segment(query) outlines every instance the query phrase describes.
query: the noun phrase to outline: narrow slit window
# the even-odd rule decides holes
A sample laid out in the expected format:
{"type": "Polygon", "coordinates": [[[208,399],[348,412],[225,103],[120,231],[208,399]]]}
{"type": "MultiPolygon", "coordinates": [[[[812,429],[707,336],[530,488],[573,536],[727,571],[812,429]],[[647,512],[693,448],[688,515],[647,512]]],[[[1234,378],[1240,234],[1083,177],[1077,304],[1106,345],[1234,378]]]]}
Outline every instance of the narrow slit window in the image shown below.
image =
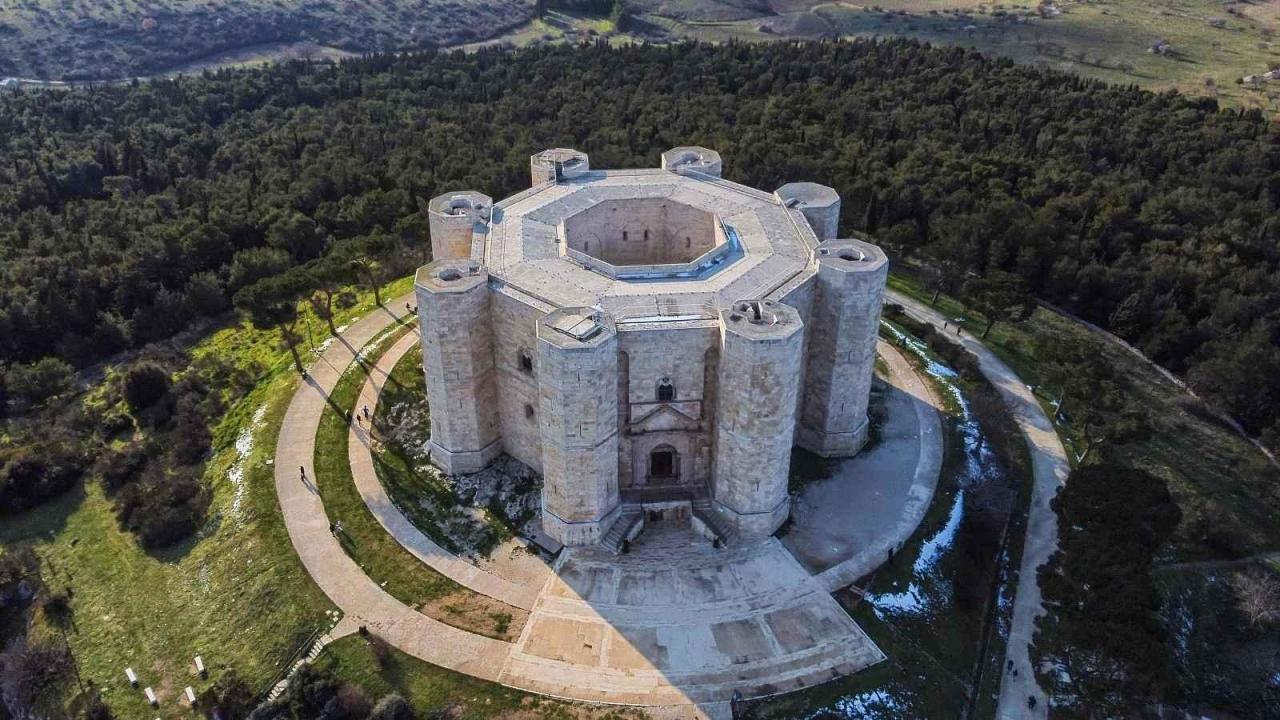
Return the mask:
{"type": "Polygon", "coordinates": [[[675,389],[669,380],[664,378],[657,386],[657,402],[673,402],[676,397],[675,389]]]}
{"type": "Polygon", "coordinates": [[[526,374],[531,375],[533,374],[534,366],[533,358],[531,352],[525,348],[521,348],[518,355],[519,370],[526,374]]]}

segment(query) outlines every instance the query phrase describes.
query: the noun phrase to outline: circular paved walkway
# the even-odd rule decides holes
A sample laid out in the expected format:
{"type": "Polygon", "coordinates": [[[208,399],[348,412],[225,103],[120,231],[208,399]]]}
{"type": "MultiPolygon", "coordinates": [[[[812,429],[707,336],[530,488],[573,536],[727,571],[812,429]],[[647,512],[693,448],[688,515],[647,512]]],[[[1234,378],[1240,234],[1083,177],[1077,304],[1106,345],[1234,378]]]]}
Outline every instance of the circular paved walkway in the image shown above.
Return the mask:
{"type": "MultiPolygon", "coordinates": [[[[350,448],[353,476],[371,511],[394,537],[424,562],[468,588],[533,612],[517,643],[510,643],[474,635],[431,619],[398,602],[365,576],[329,533],[324,509],[312,481],[300,479],[293,469],[300,466],[313,478],[314,436],[330,392],[361,348],[397,319],[382,309],[356,322],[318,360],[287,409],[276,451],[276,485],[290,538],[313,579],[346,615],[342,628],[365,625],[397,647],[424,660],[485,679],[536,692],[581,700],[665,707],[664,717],[721,714],[723,703],[735,689],[751,696],[791,690],[854,672],[885,657],[832,599],[829,591],[879,564],[883,551],[874,546],[814,576],[775,540],[713,553],[684,528],[664,528],[645,534],[629,557],[606,557],[590,548],[567,550],[542,587],[514,582],[450,554],[425,537],[391,504],[376,477],[364,429],[353,427],[350,448]]],[[[914,530],[933,492],[941,442],[923,384],[909,371],[918,386],[910,390],[920,421],[918,460],[901,513],[888,541],[903,542],[914,530]]],[[[373,406],[389,372],[418,337],[412,332],[379,360],[363,390],[360,404],[373,406]]],[[[887,357],[896,374],[903,359],[890,350],[887,357]]],[[[390,308],[403,305],[407,297],[391,301],[390,308]]]]}

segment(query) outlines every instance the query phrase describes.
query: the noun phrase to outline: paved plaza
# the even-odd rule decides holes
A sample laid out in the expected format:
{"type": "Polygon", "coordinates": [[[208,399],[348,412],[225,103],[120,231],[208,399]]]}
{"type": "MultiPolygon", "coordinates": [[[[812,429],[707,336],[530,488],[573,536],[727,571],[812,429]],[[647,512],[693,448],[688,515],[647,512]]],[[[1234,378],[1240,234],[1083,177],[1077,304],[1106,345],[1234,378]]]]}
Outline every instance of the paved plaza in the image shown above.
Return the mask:
{"type": "Polygon", "coordinates": [[[724,700],[737,691],[750,698],[798,689],[856,672],[886,658],[814,577],[805,571],[775,538],[718,550],[691,529],[688,520],[660,520],[647,527],[628,553],[619,557],[599,548],[574,548],[562,554],[499,678],[502,683],[551,695],[643,705],[724,700]]]}

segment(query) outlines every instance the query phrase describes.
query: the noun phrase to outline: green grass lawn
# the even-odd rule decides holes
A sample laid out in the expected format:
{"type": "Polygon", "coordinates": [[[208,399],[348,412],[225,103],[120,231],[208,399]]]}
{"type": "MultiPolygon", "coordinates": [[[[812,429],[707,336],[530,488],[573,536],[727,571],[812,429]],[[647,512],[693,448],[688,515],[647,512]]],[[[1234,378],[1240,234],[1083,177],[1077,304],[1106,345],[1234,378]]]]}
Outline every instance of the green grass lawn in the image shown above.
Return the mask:
{"type": "Polygon", "coordinates": [[[471,632],[507,640],[517,636],[527,617],[526,612],[469,590],[429,567],[401,546],[381,525],[368,509],[354,483],[349,462],[349,429],[343,413],[354,408],[359,393],[377,360],[412,328],[412,324],[403,324],[374,339],[361,352],[362,360],[349,367],[331,394],[317,431],[314,467],[318,489],[329,519],[343,524],[342,545],[347,554],[363,568],[366,574],[395,598],[435,619],[471,632]]]}
{"type": "Polygon", "coordinates": [[[353,482],[349,461],[349,426],[335,408],[353,409],[361,388],[367,380],[367,368],[376,363],[378,357],[409,330],[409,326],[401,326],[395,330],[376,338],[361,351],[365,361],[355,363],[346,371],[330,396],[330,403],[322,416],[316,438],[314,468],[320,495],[330,520],[342,523],[345,537],[343,547],[371,578],[398,600],[415,607],[461,590],[456,583],[424,565],[396,542],[382,527],[369,511],[353,482]]]}
{"type": "Polygon", "coordinates": [[[421,717],[445,717],[455,720],[486,720],[494,718],[564,720],[618,720],[647,717],[639,708],[595,706],[566,702],[529,694],[448,670],[419,660],[387,646],[381,662],[370,640],[357,635],[339,640],[329,645],[315,663],[318,668],[358,687],[372,702],[390,693],[396,693],[408,700],[421,717]]]}
{"type": "MultiPolygon", "coordinates": [[[[1166,559],[1171,561],[1248,555],[1280,549],[1280,474],[1252,444],[1227,427],[1204,414],[1189,394],[1147,363],[1114,342],[1101,342],[1101,348],[1122,379],[1122,389],[1145,413],[1153,429],[1148,439],[1124,445],[1120,460],[1165,478],[1184,515],[1166,559]]],[[[996,323],[985,343],[1028,384],[1041,384],[1034,350],[1040,338],[1052,344],[1097,343],[1098,336],[1080,323],[1041,307],[1023,323],[996,323]]],[[[937,306],[950,318],[960,318],[971,333],[978,334],[986,324],[979,314],[967,310],[956,299],[942,295],[937,306]]],[[[890,287],[927,303],[931,295],[903,274],[890,278],[890,287]]],[[[1081,428],[1067,423],[1058,427],[1071,454],[1083,449],[1081,428]]],[[[1038,390],[1047,414],[1053,417],[1052,388],[1038,390]]]]}
{"type": "Polygon", "coordinates": [[[501,518],[484,508],[478,513],[465,513],[437,470],[429,465],[426,443],[430,436],[430,418],[423,377],[421,347],[413,347],[399,360],[391,372],[375,411],[375,426],[380,430],[374,449],[375,468],[380,481],[393,501],[418,529],[438,544],[456,554],[472,554],[487,556],[501,542],[512,536],[512,531],[501,518]]]}
{"type": "MultiPolygon", "coordinates": [[[[202,690],[227,672],[235,672],[254,688],[264,690],[301,641],[328,624],[331,605],[309,578],[293,550],[279,512],[271,466],[279,425],[298,382],[288,354],[280,347],[275,333],[238,326],[226,327],[198,341],[191,351],[193,362],[210,355],[232,363],[252,389],[239,395],[226,388],[230,407],[213,430],[213,451],[204,473],[213,498],[204,528],[187,542],[154,554],[142,549],[131,534],[118,528],[110,501],[94,478],[48,504],[0,522],[0,545],[31,542],[43,562],[42,575],[54,590],[70,588],[74,623],[68,639],[86,683],[98,687],[118,718],[195,717],[176,702],[186,685],[202,690]],[[126,683],[124,667],[132,667],[161,696],[161,709],[151,712],[141,694],[126,683]],[[190,664],[198,653],[209,667],[209,680],[196,679],[190,664]]],[[[356,304],[341,311],[336,321],[341,326],[373,309],[372,297],[361,293],[356,304]]],[[[385,297],[396,297],[412,287],[407,277],[384,288],[385,297]]],[[[324,322],[311,318],[316,340],[325,332],[324,322]]],[[[34,633],[54,632],[38,621],[34,633]]]]}

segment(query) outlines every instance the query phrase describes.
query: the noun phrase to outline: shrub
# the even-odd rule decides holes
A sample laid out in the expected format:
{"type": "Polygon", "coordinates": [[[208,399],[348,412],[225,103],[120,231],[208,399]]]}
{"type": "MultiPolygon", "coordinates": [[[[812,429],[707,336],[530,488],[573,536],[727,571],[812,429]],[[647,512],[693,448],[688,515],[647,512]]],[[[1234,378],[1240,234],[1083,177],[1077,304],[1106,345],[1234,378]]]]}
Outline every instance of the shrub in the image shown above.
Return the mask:
{"type": "Polygon", "coordinates": [[[94,469],[108,492],[113,492],[137,479],[150,457],[151,449],[143,442],[134,442],[117,449],[107,450],[100,455],[94,469]]]}
{"type": "Polygon", "coordinates": [[[192,465],[204,457],[211,447],[212,436],[207,426],[207,422],[192,396],[184,396],[179,402],[176,414],[172,456],[176,464],[183,465],[192,465]]]}
{"type": "Polygon", "coordinates": [[[169,374],[165,369],[154,363],[145,361],[136,364],[129,368],[124,375],[122,389],[125,400],[131,409],[136,412],[150,407],[164,397],[169,390],[171,384],[169,374]]]}
{"type": "Polygon", "coordinates": [[[54,397],[70,392],[74,387],[75,378],[73,368],[67,362],[55,357],[47,357],[29,365],[15,365],[8,369],[7,376],[9,391],[16,398],[34,405],[54,397]]]}
{"type": "Polygon", "coordinates": [[[24,544],[11,549],[0,555],[0,610],[16,603],[24,603],[29,600],[40,583],[39,560],[30,546],[24,544]]]}
{"type": "Polygon", "coordinates": [[[203,708],[207,718],[244,718],[249,716],[254,707],[255,694],[252,688],[234,671],[230,671],[223,675],[208,689],[201,694],[199,706],[203,708]]]}
{"type": "Polygon", "coordinates": [[[415,716],[409,703],[401,696],[397,694],[392,694],[384,697],[378,702],[369,716],[369,720],[414,720],[415,716]]]}
{"type": "Polygon", "coordinates": [[[143,547],[152,550],[170,546],[190,536],[200,525],[208,505],[208,496],[197,477],[189,473],[160,469],[153,466],[144,473],[141,479],[124,487],[117,496],[115,505],[119,524],[125,529],[135,534],[143,547]]]}
{"type": "Polygon", "coordinates": [[[30,641],[23,635],[11,641],[0,655],[0,691],[6,696],[10,710],[33,711],[35,715],[55,706],[60,696],[62,687],[71,679],[72,658],[65,644],[60,641],[30,641]]]}
{"type": "Polygon", "coordinates": [[[67,490],[81,477],[84,467],[84,459],[63,443],[52,442],[39,445],[25,446],[11,453],[0,468],[0,513],[24,510],[35,506],[67,490]]]}

